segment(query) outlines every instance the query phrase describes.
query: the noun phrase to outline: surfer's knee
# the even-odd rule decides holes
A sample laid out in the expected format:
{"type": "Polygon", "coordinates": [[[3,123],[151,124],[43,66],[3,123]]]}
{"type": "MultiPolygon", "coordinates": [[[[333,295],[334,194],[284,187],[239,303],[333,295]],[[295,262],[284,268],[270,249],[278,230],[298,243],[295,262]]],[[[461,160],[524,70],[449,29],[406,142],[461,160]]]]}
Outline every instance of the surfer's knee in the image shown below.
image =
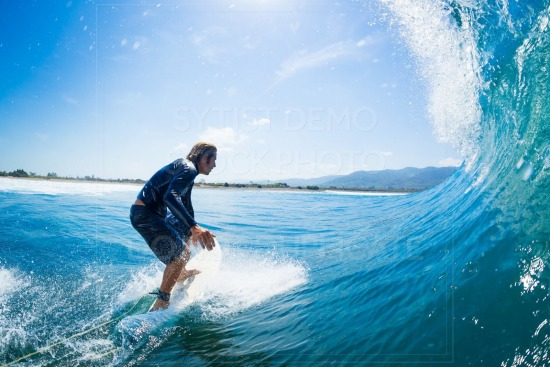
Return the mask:
{"type": "Polygon", "coordinates": [[[185,253],[182,253],[181,256],[179,256],[175,258],[171,261],[169,265],[176,267],[184,267],[187,262],[187,260],[190,258],[185,258],[185,253]]]}

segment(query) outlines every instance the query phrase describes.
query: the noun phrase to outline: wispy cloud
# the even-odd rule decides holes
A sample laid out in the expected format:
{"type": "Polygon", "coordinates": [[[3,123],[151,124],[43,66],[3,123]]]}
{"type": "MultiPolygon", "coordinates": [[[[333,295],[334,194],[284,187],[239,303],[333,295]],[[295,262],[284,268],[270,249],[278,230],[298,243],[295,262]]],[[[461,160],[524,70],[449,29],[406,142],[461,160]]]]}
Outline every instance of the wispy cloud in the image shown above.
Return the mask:
{"type": "Polygon", "coordinates": [[[38,132],[37,132],[33,135],[40,141],[45,142],[49,140],[50,135],[46,133],[38,132]]]}
{"type": "Polygon", "coordinates": [[[176,157],[185,157],[189,151],[190,150],[190,146],[188,144],[184,143],[179,143],[178,145],[173,147],[171,152],[170,153],[171,156],[176,157]]]}
{"type": "Polygon", "coordinates": [[[373,36],[369,35],[358,41],[354,44],[358,47],[361,47],[374,45],[380,42],[380,38],[378,37],[373,36]]]}
{"type": "Polygon", "coordinates": [[[226,54],[227,50],[226,46],[228,41],[229,33],[225,28],[218,26],[210,27],[198,32],[196,32],[192,35],[191,40],[193,44],[197,49],[201,57],[207,61],[213,63],[221,63],[225,54],[226,54]]]}
{"type": "Polygon", "coordinates": [[[463,160],[451,157],[448,157],[438,162],[438,165],[442,167],[450,167],[448,166],[458,167],[462,164],[463,160]]]}
{"type": "Polygon", "coordinates": [[[224,152],[228,152],[233,150],[234,146],[244,142],[248,140],[248,136],[241,134],[237,132],[231,127],[219,128],[208,127],[199,137],[200,140],[212,143],[217,146],[218,150],[224,152]]]}
{"type": "Polygon", "coordinates": [[[78,100],[67,94],[63,94],[62,97],[63,101],[71,105],[76,105],[78,104],[78,100]]]}
{"type": "Polygon", "coordinates": [[[176,151],[186,151],[190,149],[190,146],[186,143],[179,143],[177,146],[173,147],[173,150],[176,151]]]}
{"type": "Polygon", "coordinates": [[[263,126],[268,125],[271,123],[270,119],[263,117],[265,118],[254,119],[251,123],[252,126],[263,126]]]}
{"type": "Polygon", "coordinates": [[[270,89],[279,83],[296,75],[301,72],[328,64],[328,63],[354,56],[365,50],[360,50],[365,46],[371,45],[377,42],[377,38],[369,36],[359,41],[347,41],[337,42],[315,51],[302,50],[283,61],[280,67],[276,72],[276,79],[270,89]]]}
{"type": "Polygon", "coordinates": [[[302,71],[317,67],[345,56],[352,55],[357,48],[352,42],[339,42],[327,46],[319,50],[311,52],[302,51],[292,56],[283,62],[280,69],[275,73],[280,81],[286,79],[302,71]]]}

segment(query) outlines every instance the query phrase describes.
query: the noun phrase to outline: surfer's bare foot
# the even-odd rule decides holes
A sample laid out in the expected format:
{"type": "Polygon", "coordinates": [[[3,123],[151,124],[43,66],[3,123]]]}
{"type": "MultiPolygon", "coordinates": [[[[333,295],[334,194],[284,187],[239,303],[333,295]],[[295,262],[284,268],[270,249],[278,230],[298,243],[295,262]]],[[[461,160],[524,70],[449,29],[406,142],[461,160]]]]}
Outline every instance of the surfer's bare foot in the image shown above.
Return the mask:
{"type": "Polygon", "coordinates": [[[157,299],[154,303],[149,310],[149,312],[166,309],[169,307],[169,301],[165,301],[157,298],[157,299]]]}
{"type": "Polygon", "coordinates": [[[188,270],[183,269],[180,275],[177,280],[179,282],[181,282],[190,277],[198,274],[202,272],[201,271],[196,269],[188,270]]]}

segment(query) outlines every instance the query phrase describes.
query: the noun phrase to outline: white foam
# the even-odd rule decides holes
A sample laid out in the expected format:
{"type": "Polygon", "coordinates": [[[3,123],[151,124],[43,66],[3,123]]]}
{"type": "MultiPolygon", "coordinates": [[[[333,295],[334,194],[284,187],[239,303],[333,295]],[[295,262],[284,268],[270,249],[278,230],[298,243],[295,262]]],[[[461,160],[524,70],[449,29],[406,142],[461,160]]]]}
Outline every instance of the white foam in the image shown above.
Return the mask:
{"type": "MultiPolygon", "coordinates": [[[[224,247],[223,251],[224,255],[221,267],[217,275],[205,285],[203,295],[196,301],[202,304],[208,303],[209,315],[215,317],[234,313],[261,303],[273,297],[284,293],[298,286],[307,282],[307,271],[303,264],[291,259],[282,259],[273,254],[259,254],[232,248],[228,249],[224,247]]],[[[117,303],[122,304],[133,302],[159,287],[161,283],[164,267],[158,262],[143,268],[133,274],[125,289],[118,296],[117,303]]],[[[183,300],[182,304],[185,308],[190,305],[183,300]]],[[[179,312],[183,307],[176,307],[179,312]]]]}
{"type": "Polygon", "coordinates": [[[478,100],[478,91],[481,85],[479,56],[476,45],[473,28],[469,27],[466,14],[462,14],[462,27],[452,24],[451,9],[445,7],[444,3],[431,0],[381,0],[395,15],[400,26],[400,31],[413,53],[419,61],[422,75],[428,84],[430,90],[428,111],[432,118],[436,137],[439,141],[451,143],[467,160],[477,152],[476,143],[480,133],[480,124],[481,110],[478,100]]]}
{"type": "Polygon", "coordinates": [[[0,348],[0,355],[6,346],[14,346],[23,347],[27,339],[27,331],[25,327],[30,318],[24,320],[20,320],[20,322],[14,321],[10,315],[11,313],[9,301],[10,296],[15,292],[24,288],[28,285],[28,280],[25,280],[24,276],[15,270],[11,269],[0,268],[0,348]]]}
{"type": "Polygon", "coordinates": [[[142,297],[146,294],[153,291],[159,287],[161,283],[164,268],[162,267],[160,262],[150,265],[141,269],[136,274],[132,274],[131,278],[126,287],[118,296],[118,303],[123,304],[134,301],[142,297]]]}
{"type": "Polygon", "coordinates": [[[120,183],[98,182],[63,181],[59,180],[33,179],[27,179],[4,177],[0,177],[0,191],[56,195],[65,194],[81,195],[98,196],[113,192],[138,192],[143,185],[120,183]]]}
{"type": "Polygon", "coordinates": [[[224,258],[222,266],[218,275],[211,284],[210,297],[215,301],[208,304],[208,317],[220,317],[243,310],[262,303],[271,298],[289,291],[307,282],[307,270],[302,264],[290,259],[279,259],[273,255],[252,254],[239,250],[224,250],[224,258]]]}
{"type": "Polygon", "coordinates": [[[23,286],[23,281],[20,277],[16,275],[15,271],[2,268],[0,268],[0,279],[2,280],[0,283],[0,300],[6,295],[18,289],[23,286]]]}

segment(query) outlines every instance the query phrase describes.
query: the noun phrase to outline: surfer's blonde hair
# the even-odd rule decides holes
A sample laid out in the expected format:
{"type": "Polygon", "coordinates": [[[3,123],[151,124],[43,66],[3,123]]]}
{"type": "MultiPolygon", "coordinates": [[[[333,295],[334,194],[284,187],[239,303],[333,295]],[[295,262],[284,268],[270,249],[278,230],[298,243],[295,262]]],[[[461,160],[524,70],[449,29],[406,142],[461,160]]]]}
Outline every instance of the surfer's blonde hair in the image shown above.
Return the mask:
{"type": "Polygon", "coordinates": [[[194,145],[189,153],[186,158],[195,164],[196,166],[199,162],[205,154],[207,158],[207,163],[209,163],[212,158],[217,152],[217,148],[213,144],[205,142],[199,142],[194,145]]]}

